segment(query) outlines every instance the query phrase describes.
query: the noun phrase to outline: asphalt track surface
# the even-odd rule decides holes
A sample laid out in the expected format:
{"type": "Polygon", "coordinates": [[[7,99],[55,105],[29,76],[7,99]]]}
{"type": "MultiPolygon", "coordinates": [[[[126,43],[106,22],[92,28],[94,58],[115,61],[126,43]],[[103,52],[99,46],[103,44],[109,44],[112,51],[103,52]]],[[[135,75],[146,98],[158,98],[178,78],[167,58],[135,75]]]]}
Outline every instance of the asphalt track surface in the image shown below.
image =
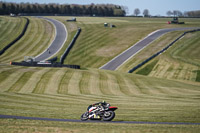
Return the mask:
{"type": "MultiPolygon", "coordinates": [[[[50,22],[54,25],[55,31],[56,32],[54,40],[52,42],[48,48],[39,55],[35,57],[35,61],[43,61],[53,56],[61,49],[65,42],[66,42],[67,38],[68,35],[67,30],[64,24],[57,20],[48,18],[41,17],[37,17],[43,19],[44,19],[50,22]]],[[[50,37],[49,39],[51,39],[50,37]]]]}
{"type": "Polygon", "coordinates": [[[104,121],[92,120],[85,121],[70,119],[63,119],[47,118],[31,117],[18,116],[4,115],[0,115],[0,119],[15,119],[30,120],[35,120],[50,121],[65,122],[69,122],[84,123],[110,123],[115,124],[113,123],[120,124],[153,124],[168,125],[200,125],[200,123],[190,123],[174,122],[145,122],[129,121],[106,121],[108,122],[104,121]]]}
{"type": "Polygon", "coordinates": [[[128,49],[123,52],[119,55],[117,56],[113,59],[101,67],[100,68],[100,69],[111,70],[115,70],[127,61],[132,57],[135,55],[150,44],[155,40],[162,36],[163,35],[169,32],[175,31],[179,31],[190,30],[198,29],[200,27],[196,28],[198,27],[191,27],[189,28],[178,28],[166,29],[162,29],[155,31],[151,33],[146,37],[142,40],[138,42],[132,46],[128,49]]]}

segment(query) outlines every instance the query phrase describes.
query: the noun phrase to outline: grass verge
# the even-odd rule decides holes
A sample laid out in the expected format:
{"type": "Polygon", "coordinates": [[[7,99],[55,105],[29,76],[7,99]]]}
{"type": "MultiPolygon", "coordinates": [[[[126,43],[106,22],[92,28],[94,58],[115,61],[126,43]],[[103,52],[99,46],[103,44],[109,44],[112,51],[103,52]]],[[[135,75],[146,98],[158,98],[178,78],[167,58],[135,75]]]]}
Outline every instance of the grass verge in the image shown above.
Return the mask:
{"type": "Polygon", "coordinates": [[[138,133],[148,133],[146,132],[156,133],[198,133],[200,129],[200,126],[196,125],[156,125],[136,124],[119,124],[99,123],[79,123],[59,122],[39,121],[23,120],[5,119],[1,119],[0,124],[1,122],[0,129],[2,133],[27,132],[31,133],[34,132],[41,133],[46,132],[53,133],[57,132],[68,133],[86,133],[91,132],[100,133],[105,132],[126,133],[133,133],[131,132],[138,133]]]}
{"type": "Polygon", "coordinates": [[[153,61],[145,66],[146,67],[141,68],[140,70],[135,73],[137,74],[144,75],[148,75],[153,69],[156,64],[157,64],[158,60],[155,60],[153,61]]]}

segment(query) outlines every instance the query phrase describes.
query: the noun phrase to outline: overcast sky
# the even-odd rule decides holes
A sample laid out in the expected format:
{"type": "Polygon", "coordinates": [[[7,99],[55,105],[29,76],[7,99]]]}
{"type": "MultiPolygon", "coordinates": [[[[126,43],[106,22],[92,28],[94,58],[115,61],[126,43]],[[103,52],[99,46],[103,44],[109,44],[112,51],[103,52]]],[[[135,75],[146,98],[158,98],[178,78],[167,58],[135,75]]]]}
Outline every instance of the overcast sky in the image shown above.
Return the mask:
{"type": "Polygon", "coordinates": [[[111,4],[115,4],[120,5],[127,6],[129,10],[129,14],[133,14],[133,10],[136,8],[139,8],[142,13],[144,9],[148,9],[149,10],[151,15],[166,15],[166,12],[170,10],[179,10],[183,12],[186,11],[200,10],[200,0],[0,0],[0,1],[11,2],[15,2],[19,3],[21,2],[40,3],[51,3],[70,4],[89,4],[93,3],[98,4],[107,4],[107,3],[111,4]]]}

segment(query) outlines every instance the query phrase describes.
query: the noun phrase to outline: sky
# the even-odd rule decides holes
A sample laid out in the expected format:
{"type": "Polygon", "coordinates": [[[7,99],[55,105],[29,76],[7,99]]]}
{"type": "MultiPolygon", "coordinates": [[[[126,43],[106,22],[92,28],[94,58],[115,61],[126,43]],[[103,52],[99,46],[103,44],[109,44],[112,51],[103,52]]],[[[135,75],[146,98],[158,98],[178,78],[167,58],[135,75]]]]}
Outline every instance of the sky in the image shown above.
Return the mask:
{"type": "Polygon", "coordinates": [[[9,2],[13,2],[18,3],[22,2],[37,3],[50,3],[69,4],[92,4],[90,3],[99,4],[113,4],[120,5],[128,7],[128,15],[132,15],[135,8],[139,8],[141,12],[142,13],[144,9],[148,9],[151,15],[159,15],[166,16],[166,12],[170,10],[172,11],[174,10],[178,10],[182,12],[187,11],[189,11],[200,10],[200,0],[0,0],[0,1],[9,2]]]}

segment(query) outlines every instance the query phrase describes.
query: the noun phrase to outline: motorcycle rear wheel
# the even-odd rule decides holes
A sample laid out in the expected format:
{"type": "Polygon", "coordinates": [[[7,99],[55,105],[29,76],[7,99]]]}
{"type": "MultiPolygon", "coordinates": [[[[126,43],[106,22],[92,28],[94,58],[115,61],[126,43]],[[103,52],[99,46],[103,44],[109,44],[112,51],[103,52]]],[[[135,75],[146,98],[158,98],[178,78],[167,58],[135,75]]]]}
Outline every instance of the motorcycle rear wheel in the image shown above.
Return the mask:
{"type": "Polygon", "coordinates": [[[88,112],[86,112],[81,115],[81,120],[84,121],[88,120],[88,112]]]}
{"type": "Polygon", "coordinates": [[[108,116],[106,115],[103,116],[103,120],[106,121],[112,121],[113,120],[115,116],[115,112],[113,111],[108,111],[105,113],[109,115],[108,116]]]}

